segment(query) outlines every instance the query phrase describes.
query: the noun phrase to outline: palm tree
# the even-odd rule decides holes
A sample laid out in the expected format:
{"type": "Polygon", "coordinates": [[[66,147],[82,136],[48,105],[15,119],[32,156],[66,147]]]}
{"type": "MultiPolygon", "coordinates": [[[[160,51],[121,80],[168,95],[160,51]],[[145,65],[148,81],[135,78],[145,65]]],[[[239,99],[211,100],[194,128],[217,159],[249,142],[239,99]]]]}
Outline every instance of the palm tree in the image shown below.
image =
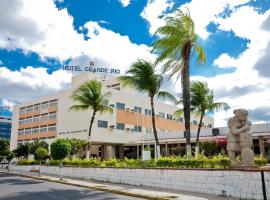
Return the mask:
{"type": "Polygon", "coordinates": [[[91,138],[91,132],[92,128],[95,118],[96,113],[98,112],[101,114],[105,112],[109,112],[112,113],[113,109],[105,104],[105,100],[112,94],[110,92],[104,93],[102,93],[102,83],[96,80],[91,80],[86,82],[79,86],[76,90],[72,92],[71,99],[72,97],[73,101],[78,103],[79,104],[72,105],[69,110],[79,111],[83,111],[91,109],[93,110],[92,116],[91,117],[89,130],[88,135],[90,140],[87,149],[88,149],[87,153],[87,157],[89,157],[90,152],[91,138]]]}
{"type": "Polygon", "coordinates": [[[183,101],[184,110],[185,128],[186,134],[187,156],[189,157],[191,156],[190,133],[190,90],[189,92],[190,84],[190,75],[189,68],[190,62],[190,58],[195,52],[197,55],[197,64],[205,63],[206,59],[205,54],[203,48],[199,45],[198,40],[199,37],[196,35],[194,23],[188,11],[184,13],[180,10],[176,10],[173,16],[167,16],[165,19],[165,25],[157,29],[156,34],[159,38],[153,44],[153,51],[159,54],[156,63],[164,62],[163,68],[163,72],[169,72],[169,77],[171,77],[177,73],[177,80],[181,74],[181,78],[183,101]]]}
{"type": "Polygon", "coordinates": [[[154,99],[155,95],[159,98],[167,99],[168,100],[174,101],[174,96],[169,93],[165,91],[160,91],[160,88],[164,80],[162,75],[158,74],[155,72],[154,65],[150,62],[140,59],[131,65],[131,66],[124,76],[120,76],[118,79],[122,82],[124,87],[129,86],[137,91],[145,93],[147,93],[150,98],[151,106],[152,123],[154,136],[155,137],[156,147],[155,152],[155,157],[159,158],[160,156],[160,146],[157,134],[155,118],[154,99]]]}
{"type": "MultiPolygon", "coordinates": [[[[200,131],[202,126],[202,122],[204,117],[206,113],[212,113],[216,111],[224,110],[228,110],[230,108],[228,104],[224,102],[214,102],[214,97],[213,92],[214,91],[209,89],[207,83],[198,81],[195,81],[191,82],[190,92],[191,96],[191,111],[195,113],[198,116],[200,116],[200,118],[197,131],[196,144],[196,154],[195,152],[196,157],[198,157],[199,151],[199,141],[200,131]]],[[[179,115],[184,111],[180,109],[174,113],[176,114],[174,115],[179,115]]]]}

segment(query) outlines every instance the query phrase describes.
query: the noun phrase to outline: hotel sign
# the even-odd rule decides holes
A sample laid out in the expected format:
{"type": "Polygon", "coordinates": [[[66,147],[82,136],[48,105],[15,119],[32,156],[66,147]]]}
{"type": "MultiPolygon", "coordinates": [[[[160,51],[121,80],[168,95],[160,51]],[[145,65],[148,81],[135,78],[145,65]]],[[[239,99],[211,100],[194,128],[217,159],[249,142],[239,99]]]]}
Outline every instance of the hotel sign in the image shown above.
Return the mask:
{"type": "Polygon", "coordinates": [[[90,61],[89,64],[89,66],[84,66],[86,67],[81,66],[71,65],[72,66],[68,65],[62,67],[62,70],[71,71],[79,72],[82,71],[94,73],[98,73],[115,74],[120,74],[120,70],[118,69],[113,68],[99,67],[95,67],[95,66],[94,62],[90,61]]]}

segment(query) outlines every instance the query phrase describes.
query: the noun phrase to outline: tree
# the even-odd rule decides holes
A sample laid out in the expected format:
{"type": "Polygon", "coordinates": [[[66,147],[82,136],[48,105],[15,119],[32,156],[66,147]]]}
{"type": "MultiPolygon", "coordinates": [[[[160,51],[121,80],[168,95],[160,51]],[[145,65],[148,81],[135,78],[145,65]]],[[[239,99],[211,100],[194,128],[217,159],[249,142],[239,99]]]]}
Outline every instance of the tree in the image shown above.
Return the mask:
{"type": "Polygon", "coordinates": [[[15,157],[19,158],[22,157],[27,157],[30,151],[29,152],[30,145],[29,147],[29,143],[25,143],[27,144],[19,144],[17,148],[14,150],[13,151],[15,155],[15,157]]]}
{"type": "Polygon", "coordinates": [[[188,11],[185,13],[180,10],[176,10],[173,16],[167,16],[165,19],[165,25],[157,29],[156,34],[159,38],[153,43],[153,51],[159,54],[156,63],[165,62],[163,66],[163,72],[169,72],[169,78],[177,74],[177,80],[181,76],[182,92],[183,98],[184,116],[185,124],[187,152],[187,156],[190,157],[191,155],[190,132],[190,90],[189,92],[190,84],[190,71],[189,73],[190,58],[193,53],[197,53],[197,63],[205,63],[206,59],[204,51],[202,47],[198,43],[198,37],[195,33],[195,28],[194,23],[188,11]]]}
{"type": "Polygon", "coordinates": [[[52,143],[51,146],[51,157],[55,160],[59,160],[60,162],[59,166],[60,170],[60,181],[63,181],[62,168],[62,160],[67,157],[70,153],[71,149],[71,145],[66,141],[62,139],[58,139],[52,143]]]}
{"type": "Polygon", "coordinates": [[[0,156],[6,156],[9,152],[10,143],[9,140],[4,139],[0,139],[0,156]]]}
{"type": "MultiPolygon", "coordinates": [[[[228,110],[229,109],[229,105],[227,103],[223,102],[214,102],[214,97],[213,92],[214,91],[209,89],[207,83],[198,81],[195,81],[191,82],[190,90],[191,98],[191,111],[195,113],[198,116],[200,116],[200,118],[197,131],[196,142],[196,157],[198,156],[199,152],[199,140],[200,132],[202,125],[203,119],[206,113],[212,113],[216,111],[224,110],[228,110]]],[[[175,112],[179,114],[183,111],[179,110],[175,112]]]]}
{"type": "Polygon", "coordinates": [[[49,147],[48,143],[46,141],[42,141],[36,140],[38,141],[34,141],[34,142],[29,144],[29,150],[30,154],[33,154],[35,158],[35,160],[38,160],[38,158],[36,154],[36,151],[38,147],[42,147],[46,149],[48,152],[49,147]]]}
{"type": "Polygon", "coordinates": [[[13,152],[8,150],[6,153],[7,153],[5,157],[8,162],[8,173],[10,170],[10,163],[11,161],[14,157],[14,153],[13,152]]]}
{"type": "Polygon", "coordinates": [[[71,150],[70,155],[76,155],[81,150],[87,146],[88,142],[87,140],[84,140],[73,138],[72,139],[66,138],[66,141],[70,143],[71,147],[71,150]]]}
{"type": "Polygon", "coordinates": [[[71,98],[72,98],[74,102],[78,103],[79,104],[72,105],[69,110],[79,111],[83,111],[91,109],[93,112],[91,117],[89,129],[88,134],[90,140],[88,145],[87,158],[89,158],[91,141],[91,132],[92,128],[95,118],[96,113],[98,112],[101,114],[107,112],[113,113],[113,109],[105,104],[105,100],[110,97],[111,93],[107,92],[108,93],[103,93],[102,90],[102,83],[96,80],[91,80],[86,82],[81,85],[72,93],[71,98]]]}
{"type": "Polygon", "coordinates": [[[118,79],[122,82],[124,87],[129,86],[137,91],[144,93],[147,93],[150,99],[151,105],[151,109],[152,121],[153,131],[155,139],[156,145],[156,151],[155,157],[160,157],[160,146],[157,134],[155,119],[154,98],[156,96],[173,101],[176,99],[169,93],[164,91],[160,91],[160,88],[162,84],[164,79],[162,75],[155,72],[154,65],[151,63],[147,61],[140,59],[131,65],[131,66],[124,76],[120,76],[118,79]]]}
{"type": "Polygon", "coordinates": [[[35,152],[35,154],[37,157],[39,161],[39,175],[40,177],[41,169],[41,161],[48,155],[48,151],[44,148],[42,147],[38,147],[35,152]]]}

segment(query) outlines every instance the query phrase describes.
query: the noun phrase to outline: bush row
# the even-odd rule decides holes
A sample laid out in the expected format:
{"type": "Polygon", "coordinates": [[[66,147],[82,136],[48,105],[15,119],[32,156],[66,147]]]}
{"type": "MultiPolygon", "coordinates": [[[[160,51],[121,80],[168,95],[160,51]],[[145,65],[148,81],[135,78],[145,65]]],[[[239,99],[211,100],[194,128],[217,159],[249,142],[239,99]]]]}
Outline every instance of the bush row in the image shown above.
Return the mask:
{"type": "MultiPolygon", "coordinates": [[[[230,160],[227,156],[219,155],[209,158],[205,156],[201,156],[198,158],[194,158],[188,159],[184,157],[162,157],[158,159],[154,159],[146,161],[143,161],[139,159],[129,159],[125,158],[124,160],[113,159],[106,161],[102,161],[98,159],[93,158],[87,159],[81,159],[77,158],[73,159],[63,159],[63,166],[72,166],[103,167],[116,167],[139,168],[210,168],[225,169],[229,168],[231,164],[230,160]]],[[[267,159],[262,156],[256,156],[255,159],[255,164],[258,166],[267,165],[267,159]]],[[[22,165],[29,165],[38,164],[38,161],[28,160],[22,160],[17,164],[22,165]]],[[[54,160],[50,160],[49,163],[52,166],[59,166],[59,161],[54,160]]]]}

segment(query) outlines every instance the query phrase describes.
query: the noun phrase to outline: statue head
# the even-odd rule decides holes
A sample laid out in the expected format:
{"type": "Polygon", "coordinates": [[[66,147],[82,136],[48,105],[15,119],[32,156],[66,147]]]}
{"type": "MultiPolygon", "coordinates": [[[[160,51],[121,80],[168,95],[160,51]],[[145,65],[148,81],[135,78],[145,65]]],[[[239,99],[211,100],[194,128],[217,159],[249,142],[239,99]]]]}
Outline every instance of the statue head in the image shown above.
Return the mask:
{"type": "Polygon", "coordinates": [[[247,121],[248,113],[249,112],[245,109],[239,108],[241,109],[236,109],[232,112],[236,115],[235,116],[237,119],[238,120],[242,122],[243,122],[247,121]]]}

